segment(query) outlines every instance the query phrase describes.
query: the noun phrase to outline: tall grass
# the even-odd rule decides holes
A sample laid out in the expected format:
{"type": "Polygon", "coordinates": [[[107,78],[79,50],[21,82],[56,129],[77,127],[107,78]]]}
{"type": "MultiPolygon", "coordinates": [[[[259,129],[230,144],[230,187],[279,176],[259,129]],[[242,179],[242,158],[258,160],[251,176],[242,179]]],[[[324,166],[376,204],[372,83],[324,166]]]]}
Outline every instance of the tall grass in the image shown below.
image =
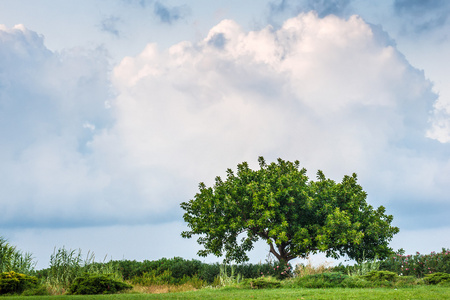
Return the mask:
{"type": "Polygon", "coordinates": [[[0,273],[13,271],[19,273],[31,275],[34,271],[36,264],[33,260],[32,254],[28,252],[24,253],[19,250],[14,246],[10,245],[7,240],[0,236],[0,273]]]}
{"type": "Polygon", "coordinates": [[[310,275],[323,274],[321,273],[331,272],[331,262],[327,262],[325,261],[316,266],[313,265],[310,258],[308,256],[306,264],[297,264],[294,271],[295,277],[302,277],[310,275]]]}
{"type": "Polygon", "coordinates": [[[226,264],[222,264],[221,266],[220,264],[220,273],[218,277],[219,285],[223,287],[236,285],[240,283],[242,279],[242,276],[239,272],[236,276],[235,271],[235,266],[231,264],[231,271],[229,276],[227,270],[227,266],[226,264]]]}
{"type": "Polygon", "coordinates": [[[122,276],[118,270],[118,266],[111,261],[107,263],[103,262],[101,263],[95,262],[95,257],[94,253],[89,251],[84,259],[83,258],[81,250],[69,250],[64,248],[55,249],[50,258],[50,266],[48,270],[46,281],[47,284],[56,289],[66,290],[71,285],[75,278],[87,273],[90,274],[110,274],[116,279],[122,280],[122,276]]]}
{"type": "Polygon", "coordinates": [[[364,260],[359,263],[354,265],[355,266],[350,266],[348,269],[348,275],[353,276],[363,276],[368,274],[373,271],[377,271],[380,269],[381,261],[379,261],[376,256],[374,259],[370,260],[362,259],[364,260]]]}

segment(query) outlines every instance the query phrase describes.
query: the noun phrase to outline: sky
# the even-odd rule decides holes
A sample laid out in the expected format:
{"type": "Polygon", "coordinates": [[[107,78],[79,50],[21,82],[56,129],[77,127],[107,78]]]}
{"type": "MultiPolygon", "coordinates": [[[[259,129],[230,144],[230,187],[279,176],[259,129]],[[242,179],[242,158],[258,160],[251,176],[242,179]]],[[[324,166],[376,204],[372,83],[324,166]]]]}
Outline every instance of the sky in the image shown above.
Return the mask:
{"type": "MultiPolygon", "coordinates": [[[[32,253],[39,269],[47,267],[53,250],[62,247],[94,252],[98,259],[156,260],[162,257],[180,257],[208,262],[222,261],[215,257],[200,258],[195,254],[201,249],[194,239],[182,239],[180,233],[187,229],[179,203],[193,199],[200,181],[212,186],[215,176],[222,176],[245,160],[256,169],[258,156],[264,156],[268,163],[277,159],[299,160],[312,180],[319,169],[336,182],[355,171],[372,207],[384,206],[400,230],[389,245],[395,250],[402,248],[408,253],[428,253],[450,247],[450,62],[450,1],[392,0],[375,1],[341,0],[154,1],[150,0],[0,0],[0,215],[0,235],[23,251],[32,253]]],[[[267,260],[268,246],[259,242],[250,254],[251,263],[267,260]]]]}

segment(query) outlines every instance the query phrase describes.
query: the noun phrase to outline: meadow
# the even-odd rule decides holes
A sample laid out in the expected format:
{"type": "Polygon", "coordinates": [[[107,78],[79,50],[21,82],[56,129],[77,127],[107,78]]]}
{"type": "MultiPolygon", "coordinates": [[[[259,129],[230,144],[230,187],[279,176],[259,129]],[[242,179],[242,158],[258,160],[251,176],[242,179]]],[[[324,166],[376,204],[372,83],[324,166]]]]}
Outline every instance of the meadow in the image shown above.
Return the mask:
{"type": "Polygon", "coordinates": [[[195,259],[189,260],[178,257],[168,259],[164,258],[154,261],[134,261],[126,260],[97,262],[93,253],[83,256],[80,250],[56,249],[50,258],[49,268],[35,271],[29,254],[23,253],[8,244],[4,240],[0,240],[0,299],[124,299],[302,299],[450,299],[450,250],[443,248],[441,252],[426,254],[405,255],[401,250],[384,260],[365,260],[352,266],[346,265],[330,266],[326,263],[314,265],[310,262],[293,266],[268,260],[264,263],[231,265],[221,264],[207,264],[195,259]]]}
{"type": "MultiPolygon", "coordinates": [[[[60,296],[53,296],[50,298],[55,300],[86,299],[90,299],[94,300],[99,299],[130,300],[153,299],[169,300],[174,299],[256,299],[356,299],[437,299],[441,300],[450,298],[450,288],[429,286],[422,286],[418,287],[396,289],[386,288],[362,289],[331,288],[327,289],[309,289],[305,288],[295,289],[286,288],[278,289],[256,290],[223,288],[217,289],[205,289],[194,291],[172,293],[160,294],[125,294],[103,295],[78,295],[70,296],[66,295],[60,296]]],[[[7,296],[0,299],[23,300],[39,300],[48,299],[48,296],[7,296]]]]}

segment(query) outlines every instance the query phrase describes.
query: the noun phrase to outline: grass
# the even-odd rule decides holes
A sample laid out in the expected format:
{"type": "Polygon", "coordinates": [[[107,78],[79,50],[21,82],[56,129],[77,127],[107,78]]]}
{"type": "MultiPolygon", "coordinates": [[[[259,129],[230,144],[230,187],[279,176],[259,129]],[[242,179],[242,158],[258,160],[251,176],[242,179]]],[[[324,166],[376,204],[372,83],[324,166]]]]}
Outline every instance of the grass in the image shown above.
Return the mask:
{"type": "Polygon", "coordinates": [[[125,300],[158,299],[162,300],[167,299],[241,299],[249,300],[250,299],[314,299],[318,300],[323,299],[384,299],[450,299],[450,288],[446,287],[426,286],[414,286],[416,287],[393,289],[384,288],[364,289],[347,289],[341,288],[319,289],[307,289],[301,288],[297,289],[289,288],[258,290],[229,288],[211,289],[206,288],[198,291],[179,292],[160,294],[126,294],[104,295],[76,296],[12,296],[0,297],[3,300],[42,300],[46,299],[57,300],[77,300],[81,299],[98,300],[104,299],[125,300]]]}

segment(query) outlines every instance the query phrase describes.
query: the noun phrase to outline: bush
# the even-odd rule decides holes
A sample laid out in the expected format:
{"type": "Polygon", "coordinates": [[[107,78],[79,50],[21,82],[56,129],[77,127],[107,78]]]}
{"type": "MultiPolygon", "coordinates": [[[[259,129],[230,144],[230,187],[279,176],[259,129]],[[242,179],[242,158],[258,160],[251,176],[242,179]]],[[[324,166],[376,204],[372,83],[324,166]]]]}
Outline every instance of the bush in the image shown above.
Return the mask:
{"type": "Polygon", "coordinates": [[[372,271],[362,277],[369,281],[373,281],[371,282],[378,281],[392,281],[392,282],[396,281],[396,280],[398,276],[396,273],[388,271],[372,271]]]}
{"type": "Polygon", "coordinates": [[[38,287],[27,289],[20,295],[24,296],[46,296],[50,295],[50,293],[45,285],[39,285],[38,287]]]}
{"type": "Polygon", "coordinates": [[[83,276],[75,278],[74,282],[70,285],[69,290],[69,294],[80,295],[107,294],[112,294],[120,292],[124,290],[131,289],[132,286],[120,281],[114,279],[110,276],[103,274],[99,275],[95,274],[94,275],[86,274],[83,276]]]}
{"type": "Polygon", "coordinates": [[[251,288],[256,289],[276,288],[282,287],[281,286],[281,282],[272,277],[262,277],[255,279],[251,279],[249,282],[251,288]]]}
{"type": "Polygon", "coordinates": [[[436,272],[438,273],[429,274],[425,275],[424,282],[431,285],[435,285],[446,282],[450,283],[450,274],[441,272],[436,272]]]}
{"type": "Polygon", "coordinates": [[[404,255],[404,251],[400,250],[395,254],[381,262],[380,269],[394,272],[399,275],[410,276],[414,276],[420,278],[424,277],[426,274],[430,274],[438,272],[450,273],[450,249],[442,248],[442,252],[432,252],[426,255],[418,252],[414,255],[404,255]]]}
{"type": "Polygon", "coordinates": [[[337,287],[341,286],[341,283],[346,279],[351,277],[342,273],[334,272],[329,273],[323,273],[319,274],[309,275],[295,279],[295,283],[297,286],[309,288],[320,288],[337,287]]]}
{"type": "Polygon", "coordinates": [[[36,277],[30,276],[12,271],[10,272],[6,272],[0,273],[0,294],[16,294],[21,293],[28,288],[32,288],[37,286],[38,281],[36,277]]]}

